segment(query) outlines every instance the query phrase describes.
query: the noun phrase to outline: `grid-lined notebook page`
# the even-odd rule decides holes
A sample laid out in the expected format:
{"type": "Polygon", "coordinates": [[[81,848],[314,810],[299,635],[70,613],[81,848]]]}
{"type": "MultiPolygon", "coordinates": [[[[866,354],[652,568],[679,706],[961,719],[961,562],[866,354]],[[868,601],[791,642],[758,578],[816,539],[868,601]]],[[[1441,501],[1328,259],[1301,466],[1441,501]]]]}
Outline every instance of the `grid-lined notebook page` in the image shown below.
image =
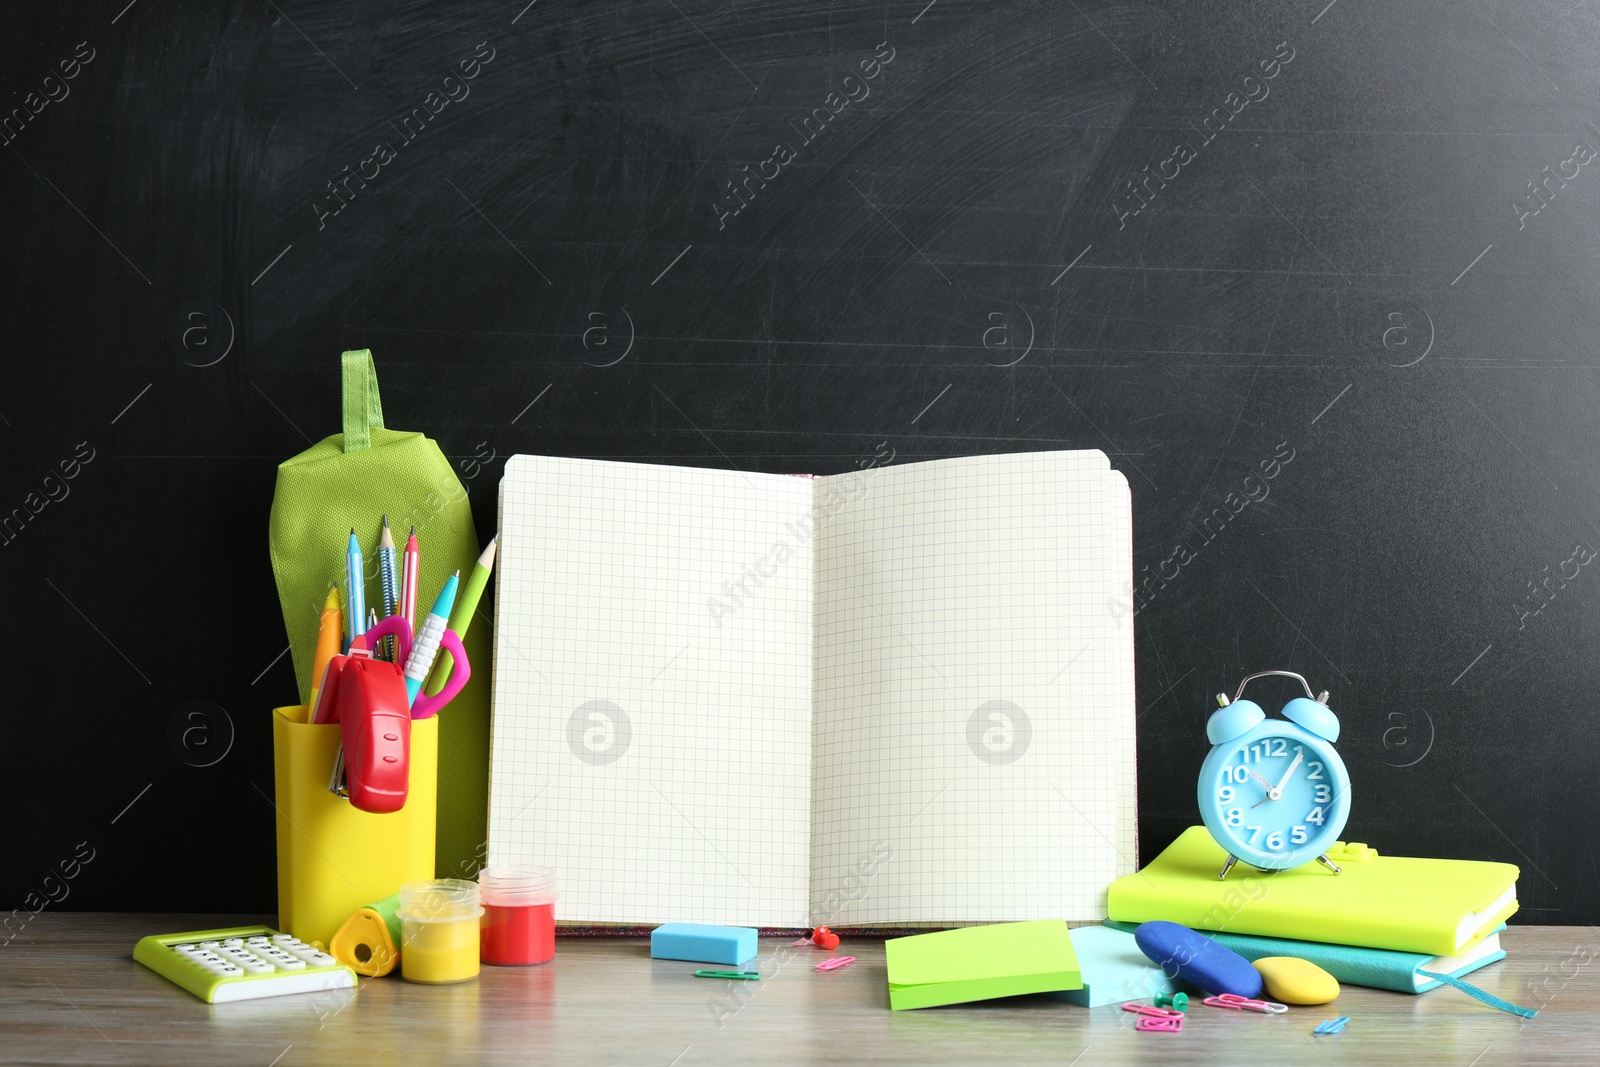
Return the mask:
{"type": "Polygon", "coordinates": [[[725,471],[515,455],[508,461],[501,489],[488,862],[535,863],[556,867],[561,921],[648,924],[674,920],[753,925],[800,925],[807,915],[809,835],[812,591],[811,482],[806,479],[725,471]]]}
{"type": "Polygon", "coordinates": [[[1136,800],[1132,628],[1126,602],[1130,582],[1131,512],[1127,484],[1099,452],[1057,452],[941,460],[819,480],[818,492],[844,500],[819,527],[813,731],[812,922],[914,924],[1104,918],[1107,884],[1133,869],[1136,800]]]}

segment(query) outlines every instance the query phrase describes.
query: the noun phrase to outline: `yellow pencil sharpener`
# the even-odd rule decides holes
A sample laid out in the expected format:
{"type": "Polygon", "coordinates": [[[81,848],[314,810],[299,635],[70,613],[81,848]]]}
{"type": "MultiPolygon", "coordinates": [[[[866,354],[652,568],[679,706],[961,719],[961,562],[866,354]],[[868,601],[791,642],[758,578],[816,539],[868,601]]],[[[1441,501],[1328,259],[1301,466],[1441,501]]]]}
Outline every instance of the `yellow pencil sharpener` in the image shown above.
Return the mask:
{"type": "Polygon", "coordinates": [[[477,883],[455,879],[442,879],[405,884],[401,889],[399,912],[402,939],[401,954],[401,972],[406,981],[437,984],[464,981],[479,974],[480,918],[483,913],[477,883]]]}
{"type": "Polygon", "coordinates": [[[380,977],[390,974],[399,963],[403,936],[399,916],[401,895],[397,893],[356,910],[340,927],[330,942],[329,951],[338,961],[350,967],[363,977],[380,977]]]}

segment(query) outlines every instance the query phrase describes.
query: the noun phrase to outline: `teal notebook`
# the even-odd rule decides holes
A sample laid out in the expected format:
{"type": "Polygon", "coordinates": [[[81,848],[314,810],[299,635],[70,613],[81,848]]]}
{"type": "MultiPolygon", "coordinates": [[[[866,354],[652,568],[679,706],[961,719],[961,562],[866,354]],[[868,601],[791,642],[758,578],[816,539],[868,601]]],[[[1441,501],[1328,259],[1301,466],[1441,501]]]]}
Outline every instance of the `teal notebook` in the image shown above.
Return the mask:
{"type": "MultiPolygon", "coordinates": [[[[1427,974],[1441,974],[1455,979],[1506,957],[1498,942],[1498,933],[1506,928],[1503,924],[1460,957],[1431,956],[1417,953],[1229,933],[1207,933],[1213,940],[1251,961],[1271,956],[1287,956],[1303,959],[1318,966],[1342,983],[1407,993],[1422,993],[1445,984],[1427,974]]],[[[1130,935],[1139,925],[1107,921],[1106,927],[1130,935]]],[[[1090,976],[1085,966],[1085,981],[1090,976]]]]}

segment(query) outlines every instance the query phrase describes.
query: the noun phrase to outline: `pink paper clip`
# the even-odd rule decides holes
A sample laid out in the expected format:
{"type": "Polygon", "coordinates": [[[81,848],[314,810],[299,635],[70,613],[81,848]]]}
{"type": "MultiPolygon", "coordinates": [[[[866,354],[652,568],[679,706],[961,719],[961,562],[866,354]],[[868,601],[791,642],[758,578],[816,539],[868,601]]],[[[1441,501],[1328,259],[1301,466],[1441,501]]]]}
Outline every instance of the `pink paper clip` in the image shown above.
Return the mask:
{"type": "Polygon", "coordinates": [[[1136,1022],[1135,1027],[1136,1031],[1153,1032],[1181,1032],[1183,1025],[1183,1015],[1179,1013],[1173,1018],[1140,1017],[1136,1022]]]}
{"type": "Polygon", "coordinates": [[[1158,1019],[1166,1019],[1181,1018],[1183,1014],[1173,1009],[1158,1007],[1137,1003],[1126,1003],[1121,1006],[1123,1010],[1146,1017],[1158,1019]]]}
{"type": "Polygon", "coordinates": [[[849,964],[854,962],[856,958],[852,956],[831,958],[820,963],[815,966],[814,970],[821,971],[830,971],[839,969],[849,964]]]}
{"type": "Polygon", "coordinates": [[[1221,994],[1221,995],[1205,998],[1202,1003],[1209,1006],[1234,1010],[1245,1010],[1261,1013],[1280,1014],[1288,1012],[1286,1005],[1243,997],[1233,994],[1221,994]]]}

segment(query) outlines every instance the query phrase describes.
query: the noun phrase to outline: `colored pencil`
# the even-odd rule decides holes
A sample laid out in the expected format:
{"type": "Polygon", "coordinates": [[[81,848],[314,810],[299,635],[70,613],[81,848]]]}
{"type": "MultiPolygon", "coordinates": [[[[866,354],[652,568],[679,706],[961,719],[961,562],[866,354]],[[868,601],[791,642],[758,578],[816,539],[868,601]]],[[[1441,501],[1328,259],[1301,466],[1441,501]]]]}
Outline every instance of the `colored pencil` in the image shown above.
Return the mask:
{"type": "Polygon", "coordinates": [[[417,589],[420,565],[420,553],[414,525],[404,548],[400,592],[399,613],[415,632],[417,624],[417,589]]]}
{"type": "MultiPolygon", "coordinates": [[[[497,532],[478,558],[467,581],[460,591],[450,615],[448,628],[464,639],[490,577],[496,553],[498,537],[497,532]]],[[[452,669],[453,658],[449,650],[441,650],[425,691],[429,695],[436,695],[446,684],[452,669]]]]}
{"type": "Polygon", "coordinates": [[[320,617],[319,628],[311,674],[311,688],[307,705],[308,713],[315,708],[322,683],[329,661],[340,652],[343,629],[343,623],[338,586],[330,586],[320,617]]]}
{"type": "Polygon", "coordinates": [[[352,526],[347,549],[347,564],[346,619],[349,629],[345,650],[348,651],[349,644],[357,636],[365,632],[367,613],[364,595],[364,568],[360,543],[352,526]]]}
{"type": "MultiPolygon", "coordinates": [[[[384,514],[378,550],[380,583],[383,603],[383,618],[394,616],[400,601],[400,581],[397,554],[387,518],[384,514]]],[[[381,653],[382,658],[391,661],[395,658],[394,640],[392,636],[384,638],[381,653]]]]}

